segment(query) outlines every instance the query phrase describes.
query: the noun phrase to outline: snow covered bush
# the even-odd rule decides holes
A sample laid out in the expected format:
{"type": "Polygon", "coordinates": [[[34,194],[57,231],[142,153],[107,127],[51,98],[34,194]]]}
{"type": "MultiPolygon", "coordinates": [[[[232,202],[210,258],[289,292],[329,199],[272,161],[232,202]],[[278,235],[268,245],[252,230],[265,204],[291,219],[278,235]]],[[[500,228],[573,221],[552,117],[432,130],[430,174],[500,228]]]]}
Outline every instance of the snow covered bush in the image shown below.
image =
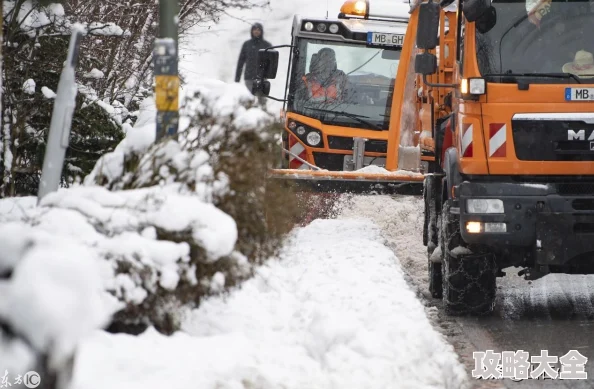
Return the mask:
{"type": "Polygon", "coordinates": [[[18,222],[0,224],[0,296],[0,365],[2,369],[0,376],[8,380],[2,383],[2,387],[16,386],[17,375],[22,376],[32,369],[41,375],[44,388],[52,388],[57,383],[61,387],[70,380],[76,348],[80,340],[108,323],[115,301],[106,298],[101,277],[100,261],[90,249],[79,243],[37,229],[32,226],[18,222]]]}
{"type": "Polygon", "coordinates": [[[179,327],[179,315],[184,309],[196,306],[204,296],[221,293],[251,276],[253,264],[260,263],[278,251],[284,236],[293,226],[292,221],[299,211],[291,187],[265,182],[266,171],[279,152],[273,135],[277,130],[274,117],[255,105],[255,99],[243,85],[212,82],[201,86],[186,99],[182,113],[182,130],[177,139],[165,139],[155,144],[155,102],[150,98],[142,102],[137,122],[113,151],[101,157],[82,185],[47,195],[38,206],[29,205],[25,210],[0,213],[0,223],[17,222],[83,245],[108,269],[102,273],[104,290],[120,302],[111,328],[151,324],[164,333],[171,333],[179,327]]]}

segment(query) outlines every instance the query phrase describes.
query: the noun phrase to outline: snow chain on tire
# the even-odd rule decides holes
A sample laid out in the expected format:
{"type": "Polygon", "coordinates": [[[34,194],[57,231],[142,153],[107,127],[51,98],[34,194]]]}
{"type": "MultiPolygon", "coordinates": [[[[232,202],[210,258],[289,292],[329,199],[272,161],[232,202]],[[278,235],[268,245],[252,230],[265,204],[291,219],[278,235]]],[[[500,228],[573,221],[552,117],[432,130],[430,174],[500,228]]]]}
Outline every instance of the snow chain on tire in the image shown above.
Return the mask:
{"type": "Polygon", "coordinates": [[[469,248],[461,238],[459,220],[449,213],[451,202],[446,200],[443,207],[440,234],[440,242],[442,246],[443,299],[446,313],[453,315],[482,315],[489,314],[494,308],[496,289],[496,279],[497,267],[494,254],[478,248],[472,247],[473,252],[469,254],[457,255],[452,254],[452,250],[457,247],[469,248]]]}
{"type": "Polygon", "coordinates": [[[442,299],[442,263],[438,262],[433,262],[431,259],[432,254],[439,244],[439,222],[440,218],[437,214],[436,205],[437,188],[436,187],[436,176],[428,176],[425,181],[424,189],[425,209],[424,235],[423,236],[424,242],[427,247],[428,269],[429,287],[429,291],[432,297],[442,299]],[[431,218],[436,219],[431,223],[431,218]]]}

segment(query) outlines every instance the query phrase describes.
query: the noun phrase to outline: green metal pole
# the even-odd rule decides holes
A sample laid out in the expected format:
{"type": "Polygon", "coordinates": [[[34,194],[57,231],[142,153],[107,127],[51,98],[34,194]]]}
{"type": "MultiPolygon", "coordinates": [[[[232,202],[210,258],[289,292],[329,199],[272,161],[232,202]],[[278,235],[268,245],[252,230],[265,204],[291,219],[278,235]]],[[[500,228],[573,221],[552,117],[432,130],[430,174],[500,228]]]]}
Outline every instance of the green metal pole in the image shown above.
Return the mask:
{"type": "Polygon", "coordinates": [[[179,86],[178,63],[179,59],[178,50],[178,34],[179,0],[160,0],[159,7],[160,14],[159,29],[159,37],[155,40],[153,60],[154,59],[155,90],[157,111],[157,130],[156,139],[157,141],[166,136],[173,136],[178,133],[179,115],[179,86]]]}

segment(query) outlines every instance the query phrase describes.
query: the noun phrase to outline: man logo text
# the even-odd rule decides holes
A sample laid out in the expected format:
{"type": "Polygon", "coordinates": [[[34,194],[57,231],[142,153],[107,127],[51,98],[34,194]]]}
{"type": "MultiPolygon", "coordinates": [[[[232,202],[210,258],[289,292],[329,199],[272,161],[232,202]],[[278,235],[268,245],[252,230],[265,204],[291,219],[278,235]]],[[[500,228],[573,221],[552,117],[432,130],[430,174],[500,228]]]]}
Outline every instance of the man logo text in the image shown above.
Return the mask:
{"type": "MultiPolygon", "coordinates": [[[[586,130],[580,130],[576,132],[573,130],[569,129],[568,132],[568,140],[586,140],[586,130]]],[[[594,131],[592,131],[588,137],[587,140],[592,141],[594,141],[594,131]]]]}

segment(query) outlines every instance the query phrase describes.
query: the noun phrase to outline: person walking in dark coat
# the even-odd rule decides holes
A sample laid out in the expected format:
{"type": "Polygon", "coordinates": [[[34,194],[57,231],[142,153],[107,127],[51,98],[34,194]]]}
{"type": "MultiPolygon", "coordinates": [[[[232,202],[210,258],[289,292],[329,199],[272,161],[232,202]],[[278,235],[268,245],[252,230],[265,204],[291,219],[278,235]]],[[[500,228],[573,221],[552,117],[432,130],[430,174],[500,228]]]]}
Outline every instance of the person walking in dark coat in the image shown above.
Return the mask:
{"type": "Polygon", "coordinates": [[[239,82],[241,77],[242,71],[245,64],[244,80],[245,84],[251,93],[253,80],[257,76],[258,68],[257,56],[260,49],[264,49],[272,46],[268,41],[264,40],[263,26],[259,23],[252,24],[251,33],[251,39],[244,42],[238,59],[235,78],[235,82],[239,82]]]}

